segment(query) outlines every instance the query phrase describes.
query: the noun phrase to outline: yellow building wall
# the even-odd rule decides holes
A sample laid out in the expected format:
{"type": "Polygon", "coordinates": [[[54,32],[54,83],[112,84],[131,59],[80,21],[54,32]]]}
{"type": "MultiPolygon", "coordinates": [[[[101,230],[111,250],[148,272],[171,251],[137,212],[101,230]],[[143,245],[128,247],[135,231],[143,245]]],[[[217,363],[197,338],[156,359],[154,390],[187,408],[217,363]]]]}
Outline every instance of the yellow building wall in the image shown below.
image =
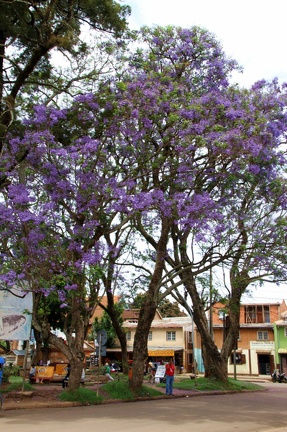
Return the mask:
{"type": "MultiPolygon", "coordinates": [[[[168,328],[163,329],[151,328],[152,336],[152,340],[148,340],[148,348],[155,347],[168,348],[185,347],[184,332],[182,328],[168,328]],[[167,340],[167,335],[166,337],[167,332],[176,332],[176,340],[167,340]]],[[[134,343],[135,329],[130,329],[125,329],[131,332],[131,339],[127,341],[127,347],[132,349],[134,343]]]]}

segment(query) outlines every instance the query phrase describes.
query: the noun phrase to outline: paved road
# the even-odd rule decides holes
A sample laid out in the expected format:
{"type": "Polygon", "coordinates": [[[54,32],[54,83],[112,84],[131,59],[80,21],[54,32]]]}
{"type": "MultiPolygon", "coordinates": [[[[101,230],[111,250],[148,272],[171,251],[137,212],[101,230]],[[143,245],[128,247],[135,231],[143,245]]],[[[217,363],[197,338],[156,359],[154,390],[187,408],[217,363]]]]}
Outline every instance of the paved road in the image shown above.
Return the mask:
{"type": "Polygon", "coordinates": [[[98,406],[67,408],[4,411],[0,413],[0,430],[4,432],[50,432],[54,431],[69,432],[81,432],[94,431],[109,432],[113,431],[122,432],[185,432],[189,431],[200,432],[231,432],[235,431],[242,432],[260,431],[271,432],[287,431],[287,416],[286,412],[287,400],[287,384],[267,383],[263,385],[268,390],[263,392],[177,398],[179,399],[168,398],[159,400],[131,403],[121,403],[98,406]]]}

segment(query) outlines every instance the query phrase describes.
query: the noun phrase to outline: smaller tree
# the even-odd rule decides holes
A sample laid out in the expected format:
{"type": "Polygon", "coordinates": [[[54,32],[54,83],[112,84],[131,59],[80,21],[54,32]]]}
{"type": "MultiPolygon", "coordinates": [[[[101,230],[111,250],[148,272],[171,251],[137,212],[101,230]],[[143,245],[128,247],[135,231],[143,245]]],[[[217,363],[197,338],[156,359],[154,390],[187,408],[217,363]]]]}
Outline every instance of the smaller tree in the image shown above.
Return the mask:
{"type": "MultiPolygon", "coordinates": [[[[105,310],[101,318],[96,317],[94,322],[92,326],[92,332],[89,337],[93,339],[93,340],[97,338],[97,332],[100,330],[105,330],[107,334],[107,340],[106,347],[109,348],[114,348],[116,345],[116,341],[117,335],[115,330],[110,316],[106,310],[105,310]]],[[[114,303],[114,308],[117,314],[121,315],[124,309],[120,301],[119,303],[114,303]]],[[[119,320],[119,324],[121,325],[123,321],[122,317],[119,320]]]]}

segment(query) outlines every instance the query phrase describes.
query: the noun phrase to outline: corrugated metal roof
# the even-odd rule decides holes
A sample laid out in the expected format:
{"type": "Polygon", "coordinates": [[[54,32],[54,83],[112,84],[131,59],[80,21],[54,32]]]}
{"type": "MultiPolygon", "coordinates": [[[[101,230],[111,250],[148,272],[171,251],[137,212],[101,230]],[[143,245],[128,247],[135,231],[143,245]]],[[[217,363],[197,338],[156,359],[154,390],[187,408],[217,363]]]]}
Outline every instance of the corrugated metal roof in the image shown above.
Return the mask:
{"type": "Polygon", "coordinates": [[[242,297],[241,302],[241,306],[245,306],[252,305],[252,306],[257,305],[280,305],[285,300],[279,300],[275,298],[270,298],[266,299],[262,298],[250,298],[242,297]]]}
{"type": "Polygon", "coordinates": [[[21,356],[21,355],[25,356],[25,350],[21,350],[15,349],[16,350],[11,350],[7,355],[15,354],[17,356],[21,356]]]}

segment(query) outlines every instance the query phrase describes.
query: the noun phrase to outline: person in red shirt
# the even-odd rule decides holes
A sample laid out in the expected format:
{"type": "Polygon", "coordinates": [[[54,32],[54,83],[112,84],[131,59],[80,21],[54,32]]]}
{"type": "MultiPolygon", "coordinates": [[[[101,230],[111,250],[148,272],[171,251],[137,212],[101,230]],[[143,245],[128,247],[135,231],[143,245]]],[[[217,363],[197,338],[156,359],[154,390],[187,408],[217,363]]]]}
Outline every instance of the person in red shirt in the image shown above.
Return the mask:
{"type": "Polygon", "coordinates": [[[167,363],[165,367],[166,369],[166,395],[173,395],[173,386],[175,370],[175,366],[172,358],[171,357],[168,363],[167,363]]]}

